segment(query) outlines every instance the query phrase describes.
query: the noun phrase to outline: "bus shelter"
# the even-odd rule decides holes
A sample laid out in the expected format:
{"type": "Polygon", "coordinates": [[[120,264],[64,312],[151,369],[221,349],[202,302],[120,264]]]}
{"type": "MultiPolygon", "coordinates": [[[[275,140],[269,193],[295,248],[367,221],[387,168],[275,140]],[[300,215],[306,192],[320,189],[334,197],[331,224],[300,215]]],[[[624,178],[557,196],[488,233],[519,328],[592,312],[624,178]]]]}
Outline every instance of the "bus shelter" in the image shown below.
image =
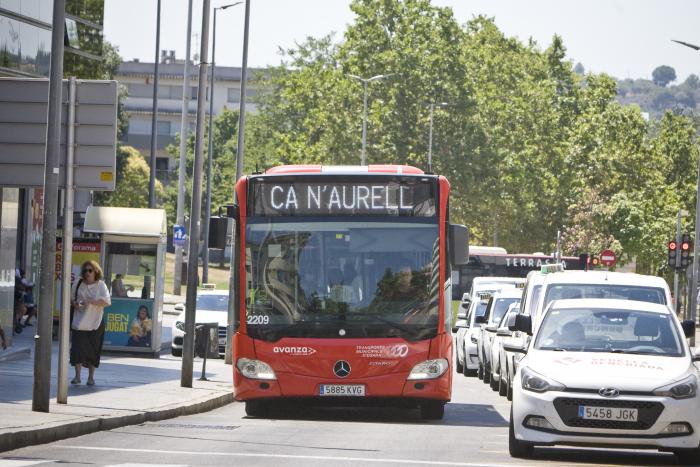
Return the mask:
{"type": "Polygon", "coordinates": [[[100,261],[104,274],[104,280],[111,292],[111,306],[105,308],[104,315],[105,332],[104,350],[143,353],[158,358],[161,346],[162,307],[163,303],[167,230],[165,210],[159,209],[149,209],[89,206],[86,214],[84,231],[99,234],[101,238],[100,261]]]}

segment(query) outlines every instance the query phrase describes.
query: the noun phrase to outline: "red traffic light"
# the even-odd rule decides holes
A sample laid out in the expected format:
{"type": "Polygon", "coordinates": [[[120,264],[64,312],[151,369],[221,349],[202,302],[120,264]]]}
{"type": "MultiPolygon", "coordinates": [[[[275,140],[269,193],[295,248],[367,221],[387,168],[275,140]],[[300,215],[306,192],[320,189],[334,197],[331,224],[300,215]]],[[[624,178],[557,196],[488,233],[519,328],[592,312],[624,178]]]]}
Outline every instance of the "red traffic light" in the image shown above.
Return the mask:
{"type": "Polygon", "coordinates": [[[688,251],[690,249],[690,245],[689,242],[682,242],[681,245],[681,250],[686,251],[688,251]]]}
{"type": "Polygon", "coordinates": [[[676,250],[678,246],[676,242],[674,241],[670,241],[668,244],[668,249],[671,250],[676,250]]]}

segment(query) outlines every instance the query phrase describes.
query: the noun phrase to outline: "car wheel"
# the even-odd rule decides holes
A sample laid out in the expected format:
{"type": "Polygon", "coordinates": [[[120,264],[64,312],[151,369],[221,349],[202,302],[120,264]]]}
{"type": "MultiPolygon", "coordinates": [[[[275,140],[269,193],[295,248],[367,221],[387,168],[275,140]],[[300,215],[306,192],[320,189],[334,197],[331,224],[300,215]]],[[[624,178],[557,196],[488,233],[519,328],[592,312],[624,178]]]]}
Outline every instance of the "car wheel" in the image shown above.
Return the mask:
{"type": "Polygon", "coordinates": [[[514,429],[513,412],[511,407],[510,415],[509,430],[509,452],[511,457],[520,458],[528,458],[532,456],[534,446],[530,443],[518,440],[515,436],[514,429]]]}
{"type": "Polygon", "coordinates": [[[182,351],[181,347],[180,349],[171,348],[171,353],[173,356],[180,357],[182,356],[182,351]]]}
{"type": "Polygon", "coordinates": [[[257,400],[245,401],[245,411],[247,416],[258,417],[264,417],[268,415],[269,411],[269,404],[264,401],[257,400]]]}
{"type": "Polygon", "coordinates": [[[494,391],[498,391],[498,387],[499,383],[500,382],[496,381],[494,373],[490,373],[490,388],[494,391]]]}
{"type": "Polygon", "coordinates": [[[427,420],[441,420],[444,415],[444,411],[445,403],[441,401],[428,401],[421,403],[420,410],[422,419],[427,420]]]}
{"type": "Polygon", "coordinates": [[[456,356],[456,370],[458,373],[462,373],[464,370],[464,366],[459,358],[459,356],[456,356]]]}
{"type": "Polygon", "coordinates": [[[483,380],[484,376],[484,369],[480,362],[478,366],[477,375],[478,379],[483,380]]]}
{"type": "Polygon", "coordinates": [[[464,371],[463,373],[465,377],[472,377],[477,376],[478,372],[478,370],[468,369],[466,365],[464,367],[464,371]]]}
{"type": "Polygon", "coordinates": [[[506,373],[502,367],[501,372],[501,374],[499,379],[498,388],[498,392],[500,396],[507,396],[508,390],[508,386],[506,380],[505,382],[506,377],[506,373]]]}
{"type": "Polygon", "coordinates": [[[513,388],[512,381],[509,369],[507,372],[506,370],[507,384],[507,392],[506,397],[508,401],[512,401],[513,397],[513,388]]]}
{"type": "Polygon", "coordinates": [[[487,384],[489,384],[491,380],[491,371],[488,365],[484,365],[483,376],[483,382],[487,384]]]}

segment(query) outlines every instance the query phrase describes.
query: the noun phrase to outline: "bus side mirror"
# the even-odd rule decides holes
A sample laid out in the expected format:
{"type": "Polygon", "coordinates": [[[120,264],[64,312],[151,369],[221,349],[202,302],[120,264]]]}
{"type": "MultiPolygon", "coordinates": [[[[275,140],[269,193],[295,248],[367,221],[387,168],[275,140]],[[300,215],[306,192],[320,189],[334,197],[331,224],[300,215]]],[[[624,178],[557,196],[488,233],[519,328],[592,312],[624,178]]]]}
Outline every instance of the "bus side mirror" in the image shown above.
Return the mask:
{"type": "Polygon", "coordinates": [[[209,232],[209,248],[220,249],[225,249],[227,245],[227,237],[229,229],[229,219],[225,217],[212,216],[210,217],[209,232]]]}
{"type": "Polygon", "coordinates": [[[466,226],[459,224],[450,224],[449,247],[451,254],[451,262],[453,266],[466,265],[469,260],[469,231],[466,226]]]}
{"type": "Polygon", "coordinates": [[[685,320],[681,322],[682,328],[684,332],[686,338],[691,338],[695,336],[696,327],[695,326],[695,322],[692,320],[685,320]]]}
{"type": "MultiPolygon", "coordinates": [[[[238,222],[240,217],[240,208],[238,204],[230,204],[224,206],[226,210],[226,215],[225,217],[231,218],[238,222]]],[[[219,215],[221,216],[221,212],[219,215]]]]}

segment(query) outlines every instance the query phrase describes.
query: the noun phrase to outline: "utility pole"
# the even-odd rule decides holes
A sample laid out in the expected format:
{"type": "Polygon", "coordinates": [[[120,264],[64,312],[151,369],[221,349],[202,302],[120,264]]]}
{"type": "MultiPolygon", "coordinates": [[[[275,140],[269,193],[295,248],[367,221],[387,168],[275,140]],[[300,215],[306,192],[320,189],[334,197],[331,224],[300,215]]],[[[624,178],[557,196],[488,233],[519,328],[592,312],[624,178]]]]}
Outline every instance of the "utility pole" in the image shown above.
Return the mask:
{"type": "Polygon", "coordinates": [[[153,88],[151,134],[150,163],[149,192],[149,208],[156,208],[156,203],[155,192],[157,140],[157,117],[158,95],[159,71],[160,26],[161,20],[161,0],[157,0],[156,42],[154,75],[153,88]]]}
{"type": "Polygon", "coordinates": [[[369,78],[364,78],[357,75],[350,74],[346,75],[363,83],[363,110],[362,133],[361,165],[367,165],[366,148],[367,119],[368,103],[368,83],[374,81],[386,78],[393,75],[395,73],[388,74],[376,75],[369,78]]]}
{"type": "Polygon", "coordinates": [[[209,226],[211,215],[211,186],[213,155],[213,134],[214,130],[213,123],[213,112],[215,73],[216,30],[217,18],[217,10],[223,10],[242,3],[242,1],[214,8],[212,40],[212,56],[211,60],[209,108],[208,125],[208,143],[207,166],[206,199],[203,232],[203,264],[202,283],[208,283],[209,256],[209,226]]]}
{"type": "Polygon", "coordinates": [[[63,60],[64,56],[65,10],[65,0],[54,0],[53,7],[51,52],[47,123],[46,152],[44,182],[44,193],[41,260],[37,328],[35,340],[34,377],[33,385],[32,410],[39,412],[49,412],[54,293],[53,293],[56,247],[57,204],[61,131],[63,60]]]}
{"type": "Polygon", "coordinates": [[[73,231],[74,189],[73,181],[74,175],[75,127],[75,116],[77,91],[75,78],[71,77],[69,83],[69,101],[67,125],[68,135],[67,134],[65,169],[65,184],[64,215],[62,245],[62,283],[59,329],[59,348],[57,392],[57,403],[67,405],[69,352],[71,288],[73,231]]]}
{"type": "Polygon", "coordinates": [[[185,332],[183,344],[181,382],[181,387],[192,387],[196,301],[197,290],[198,250],[200,234],[203,158],[204,121],[207,69],[206,58],[208,54],[210,0],[203,0],[200,59],[196,124],[192,198],[190,212],[188,276],[188,283],[186,297],[185,326],[185,332]]]}
{"type": "MultiPolygon", "coordinates": [[[[677,255],[677,263],[674,269],[674,287],[673,291],[675,302],[675,311],[677,315],[680,311],[680,273],[679,266],[678,262],[680,261],[678,253],[677,255]]],[[[681,242],[681,217],[683,211],[679,210],[677,215],[676,224],[676,242],[677,248],[680,248],[681,242]]]]}
{"type": "MultiPolygon", "coordinates": [[[[186,172],[186,147],[189,129],[190,75],[191,43],[192,15],[192,0],[188,0],[187,38],[186,45],[186,53],[184,67],[181,122],[180,141],[177,205],[176,212],[176,224],[182,226],[185,224],[184,215],[184,204],[186,172]]],[[[173,291],[175,295],[181,295],[181,279],[183,256],[183,247],[179,246],[175,246],[175,269],[173,291]]]]}
{"type": "MultiPolygon", "coordinates": [[[[244,154],[245,117],[246,97],[247,71],[250,7],[250,0],[245,0],[245,13],[243,47],[241,73],[240,99],[239,102],[239,120],[237,145],[236,178],[234,182],[234,191],[233,196],[236,200],[235,184],[241,177],[243,172],[244,154]]],[[[236,291],[239,287],[235,279],[237,276],[235,272],[238,266],[236,260],[237,256],[236,251],[238,247],[235,242],[231,242],[231,255],[229,281],[229,298],[227,324],[226,346],[225,351],[225,364],[232,364],[233,360],[233,355],[232,342],[234,330],[233,328],[238,310],[237,302],[238,298],[236,291]]],[[[233,230],[234,234],[231,238],[236,238],[235,233],[238,225],[234,225],[233,230]]]]}
{"type": "Polygon", "coordinates": [[[428,172],[432,173],[432,153],[433,131],[433,117],[435,106],[442,107],[449,105],[445,102],[435,103],[430,102],[429,106],[430,110],[429,119],[429,133],[428,156],[428,172]]]}

